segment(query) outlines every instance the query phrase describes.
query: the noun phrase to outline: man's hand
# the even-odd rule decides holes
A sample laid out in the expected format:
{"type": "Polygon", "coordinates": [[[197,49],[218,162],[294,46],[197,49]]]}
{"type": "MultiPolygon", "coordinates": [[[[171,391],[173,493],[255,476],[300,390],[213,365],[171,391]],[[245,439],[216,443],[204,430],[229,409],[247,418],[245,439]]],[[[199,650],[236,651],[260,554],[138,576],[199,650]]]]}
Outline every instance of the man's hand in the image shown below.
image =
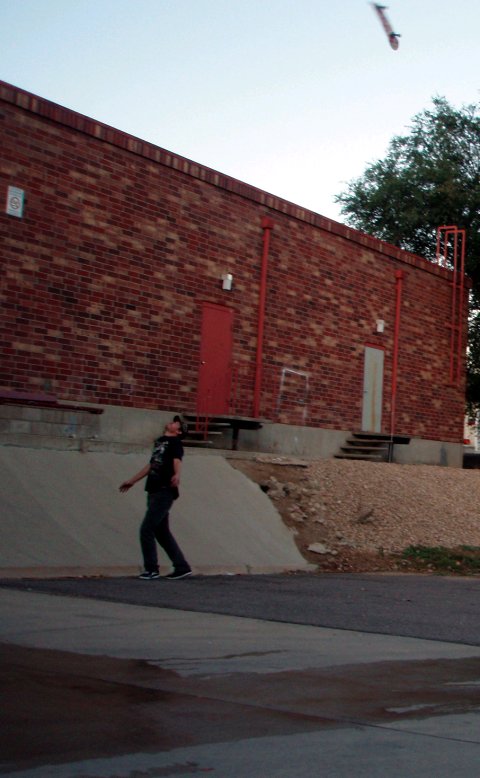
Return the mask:
{"type": "Polygon", "coordinates": [[[133,483],[129,480],[122,483],[119,488],[119,491],[123,493],[128,491],[133,485],[133,483]]]}
{"type": "Polygon", "coordinates": [[[174,474],[171,479],[171,485],[174,487],[178,487],[180,482],[180,475],[178,474],[174,474]]]}

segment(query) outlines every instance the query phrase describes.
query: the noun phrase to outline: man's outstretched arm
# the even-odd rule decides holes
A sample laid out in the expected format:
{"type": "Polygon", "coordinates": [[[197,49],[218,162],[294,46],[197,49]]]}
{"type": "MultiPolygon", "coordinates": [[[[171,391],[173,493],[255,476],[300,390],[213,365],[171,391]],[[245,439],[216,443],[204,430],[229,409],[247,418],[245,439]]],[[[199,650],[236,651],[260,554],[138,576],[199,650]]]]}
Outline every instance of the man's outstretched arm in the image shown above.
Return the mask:
{"type": "Polygon", "coordinates": [[[120,492],[125,492],[129,490],[133,485],[147,476],[150,470],[150,464],[147,464],[135,475],[121,484],[119,488],[120,492]]]}

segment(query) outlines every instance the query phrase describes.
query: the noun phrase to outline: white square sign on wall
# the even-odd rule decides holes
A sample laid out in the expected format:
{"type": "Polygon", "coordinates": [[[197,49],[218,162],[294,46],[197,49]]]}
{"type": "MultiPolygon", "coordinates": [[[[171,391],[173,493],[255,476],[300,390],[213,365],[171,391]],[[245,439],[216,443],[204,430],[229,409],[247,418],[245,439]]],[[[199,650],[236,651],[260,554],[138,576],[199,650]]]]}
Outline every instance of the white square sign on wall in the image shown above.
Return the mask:
{"type": "Polygon", "coordinates": [[[7,193],[6,214],[22,218],[23,214],[24,200],[24,190],[9,185],[7,193]]]}

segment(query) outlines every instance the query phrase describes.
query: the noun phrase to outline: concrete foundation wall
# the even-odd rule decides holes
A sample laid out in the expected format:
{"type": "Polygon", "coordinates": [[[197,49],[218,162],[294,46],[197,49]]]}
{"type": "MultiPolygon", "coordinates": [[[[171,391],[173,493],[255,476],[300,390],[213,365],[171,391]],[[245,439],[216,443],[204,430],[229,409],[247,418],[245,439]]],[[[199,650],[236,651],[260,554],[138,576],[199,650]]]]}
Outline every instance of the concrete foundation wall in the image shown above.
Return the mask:
{"type": "MultiPolygon", "coordinates": [[[[79,414],[74,412],[16,406],[0,406],[0,444],[39,448],[50,448],[86,451],[102,451],[131,452],[144,450],[148,452],[153,441],[162,431],[165,424],[179,409],[173,409],[169,412],[146,410],[116,406],[106,406],[102,414],[94,415],[84,411],[79,414]]],[[[334,457],[345,443],[351,432],[274,423],[265,423],[259,431],[241,430],[237,446],[239,451],[265,453],[316,459],[325,459],[334,457]]],[[[402,464],[428,464],[462,468],[464,446],[460,444],[413,438],[409,445],[395,445],[392,461],[402,464]]],[[[215,441],[215,448],[222,450],[231,448],[232,440],[230,429],[215,441]]]]}
{"type": "Polygon", "coordinates": [[[435,441],[418,439],[412,439],[409,445],[397,445],[394,449],[394,456],[393,461],[400,464],[421,464],[445,466],[462,468],[464,448],[462,444],[457,444],[439,441],[435,441]]]}
{"type": "Polygon", "coordinates": [[[257,446],[260,451],[272,453],[304,457],[308,459],[320,459],[333,457],[344,443],[349,433],[345,431],[330,430],[283,424],[266,424],[257,432],[241,431],[239,448],[246,451],[255,451],[257,446]]]}

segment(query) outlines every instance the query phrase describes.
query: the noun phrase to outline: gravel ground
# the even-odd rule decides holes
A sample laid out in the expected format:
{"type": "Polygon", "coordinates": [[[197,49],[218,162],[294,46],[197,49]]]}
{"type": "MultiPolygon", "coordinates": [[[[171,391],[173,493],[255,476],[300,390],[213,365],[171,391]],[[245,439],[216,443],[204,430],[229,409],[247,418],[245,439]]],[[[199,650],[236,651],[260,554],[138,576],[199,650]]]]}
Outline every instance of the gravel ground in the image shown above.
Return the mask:
{"type": "Polygon", "coordinates": [[[480,471],[455,469],[423,465],[402,465],[357,461],[325,460],[311,464],[307,471],[307,476],[316,500],[321,504],[326,523],[352,545],[369,550],[381,548],[388,552],[400,551],[410,544],[453,547],[460,544],[480,546],[480,471]]]}
{"type": "Polygon", "coordinates": [[[424,465],[404,465],[333,459],[291,464],[288,459],[262,457],[255,461],[231,463],[260,484],[271,498],[288,526],[294,531],[298,547],[308,560],[317,563],[322,570],[368,571],[406,567],[406,563],[390,557],[413,545],[456,547],[460,545],[480,546],[480,470],[467,470],[424,465]]]}

